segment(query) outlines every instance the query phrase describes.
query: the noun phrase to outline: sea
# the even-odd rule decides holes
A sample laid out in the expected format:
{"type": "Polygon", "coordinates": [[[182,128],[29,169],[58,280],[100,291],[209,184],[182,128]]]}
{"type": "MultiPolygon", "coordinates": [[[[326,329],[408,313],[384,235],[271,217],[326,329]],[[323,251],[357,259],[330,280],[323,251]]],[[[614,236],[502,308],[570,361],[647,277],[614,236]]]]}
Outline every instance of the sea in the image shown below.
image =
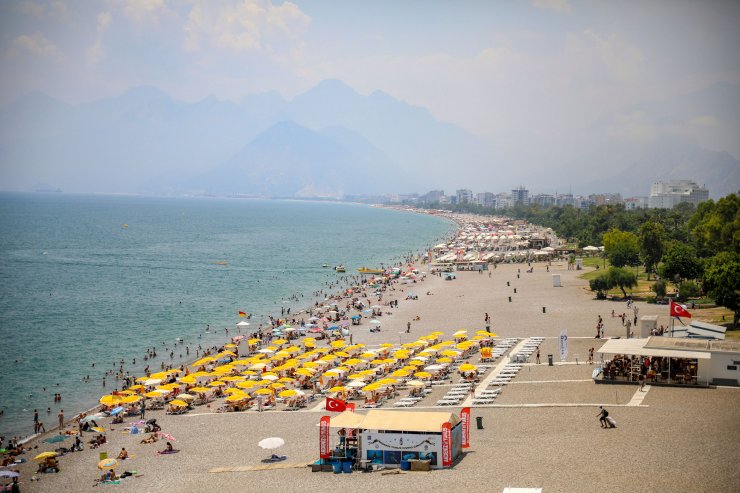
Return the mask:
{"type": "Polygon", "coordinates": [[[46,193],[0,194],[0,411],[0,437],[24,437],[33,433],[33,413],[36,408],[47,430],[57,423],[57,414],[62,408],[67,418],[96,405],[100,396],[121,386],[108,372],[124,364],[125,371],[140,376],[147,365],[155,372],[164,364],[180,365],[195,359],[195,348],[224,344],[235,334],[240,311],[251,315],[249,331],[291,307],[293,315],[324,296],[317,291],[336,291],[340,284],[347,284],[358,267],[388,266],[441,240],[455,229],[450,222],[436,217],[358,204],[302,201],[214,198],[184,198],[46,193]],[[142,360],[150,347],[158,350],[156,359],[142,360]],[[348,273],[339,275],[332,267],[344,263],[348,273]],[[55,402],[54,394],[62,394],[61,402],[55,402]]]}

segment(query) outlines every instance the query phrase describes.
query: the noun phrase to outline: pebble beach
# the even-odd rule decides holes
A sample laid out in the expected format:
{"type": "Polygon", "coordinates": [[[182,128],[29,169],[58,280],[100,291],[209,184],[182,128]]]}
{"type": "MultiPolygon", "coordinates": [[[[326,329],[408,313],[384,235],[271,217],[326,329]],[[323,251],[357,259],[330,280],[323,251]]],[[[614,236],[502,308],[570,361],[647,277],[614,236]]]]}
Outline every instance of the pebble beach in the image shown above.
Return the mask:
{"type": "MultiPolygon", "coordinates": [[[[367,323],[352,327],[353,341],[373,347],[383,342],[409,342],[434,330],[449,336],[462,328],[474,332],[484,327],[484,313],[492,315],[492,330],[501,338],[543,337],[540,365],[532,357],[491,406],[472,406],[472,417],[482,417],[483,429],[471,428],[471,446],[451,469],[393,474],[379,472],[345,474],[313,473],[308,465],[318,458],[318,421],[326,412],[313,404],[300,411],[216,413],[202,405],[186,415],[165,415],[164,411],[147,411],[147,418],[156,418],[165,432],[176,438],[177,455],[157,455],[165,443],[140,444],[141,436],[122,432],[124,426],[104,422],[108,443],[98,448],[61,456],[59,474],[35,474],[34,456],[57,446],[37,440],[29,443],[28,462],[20,465],[22,491],[44,492],[97,490],[198,492],[203,491],[320,491],[331,487],[359,491],[501,491],[506,487],[543,488],[544,492],[611,490],[632,491],[737,491],[740,484],[737,413],[740,397],[738,389],[649,387],[640,405],[631,405],[638,385],[597,385],[590,379],[594,366],[586,363],[589,347],[599,348],[603,340],[593,339],[598,315],[604,318],[606,337],[624,335],[620,319],[611,317],[611,310],[625,311],[623,302],[596,301],[577,271],[568,269],[566,263],[553,261],[547,273],[544,263],[533,263],[533,273],[525,273],[526,264],[500,264],[489,272],[458,272],[452,282],[430,274],[412,288],[418,300],[403,300],[403,292],[394,293],[402,302],[382,318],[381,332],[370,332],[367,323]],[[120,464],[116,472],[133,471],[137,474],[113,485],[97,485],[99,452],[114,458],[124,446],[131,456],[120,464]],[[288,459],[268,467],[260,461],[270,454],[256,446],[261,439],[273,436],[282,437],[286,444],[277,451],[288,459]],[[598,424],[598,405],[604,405],[619,424],[616,429],[601,429],[598,424]],[[557,336],[566,328],[569,336],[569,358],[561,364],[558,357],[557,336]],[[561,275],[562,287],[553,288],[552,273],[561,275]],[[555,365],[547,366],[547,354],[554,355],[555,365]],[[413,322],[410,334],[404,333],[409,320],[413,322]]],[[[640,315],[659,315],[658,324],[668,324],[667,307],[640,303],[640,315]]],[[[433,408],[459,413],[461,407],[433,408]]]]}

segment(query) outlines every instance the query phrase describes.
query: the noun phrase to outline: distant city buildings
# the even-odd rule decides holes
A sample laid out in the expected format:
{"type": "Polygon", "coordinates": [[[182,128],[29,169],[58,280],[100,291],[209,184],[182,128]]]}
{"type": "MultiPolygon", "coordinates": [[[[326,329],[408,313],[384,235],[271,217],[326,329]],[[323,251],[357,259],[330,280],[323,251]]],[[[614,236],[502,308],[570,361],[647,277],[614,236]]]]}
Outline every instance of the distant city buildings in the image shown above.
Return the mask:
{"type": "Polygon", "coordinates": [[[422,195],[411,194],[405,195],[384,195],[382,203],[399,202],[411,205],[428,205],[433,204],[450,205],[459,205],[470,204],[492,209],[500,210],[513,207],[518,204],[527,205],[534,204],[542,208],[571,206],[578,209],[587,209],[592,206],[623,204],[626,210],[650,208],[671,208],[680,203],[690,203],[695,206],[709,199],[709,191],[690,180],[674,180],[676,181],[657,182],[652,185],[649,197],[639,196],[625,198],[619,193],[607,193],[591,194],[586,197],[569,193],[561,194],[538,194],[530,195],[530,191],[523,186],[512,189],[510,193],[474,192],[469,189],[457,189],[454,195],[445,195],[444,190],[432,190],[422,195]]]}
{"type": "Polygon", "coordinates": [[[511,199],[513,203],[519,203],[525,205],[529,205],[529,191],[522,186],[513,189],[511,195],[511,199]]]}
{"type": "Polygon", "coordinates": [[[680,203],[690,203],[695,207],[700,203],[709,200],[709,191],[704,187],[700,187],[694,182],[690,180],[672,180],[674,181],[661,182],[663,181],[653,183],[648,201],[649,208],[671,209],[680,203]]]}

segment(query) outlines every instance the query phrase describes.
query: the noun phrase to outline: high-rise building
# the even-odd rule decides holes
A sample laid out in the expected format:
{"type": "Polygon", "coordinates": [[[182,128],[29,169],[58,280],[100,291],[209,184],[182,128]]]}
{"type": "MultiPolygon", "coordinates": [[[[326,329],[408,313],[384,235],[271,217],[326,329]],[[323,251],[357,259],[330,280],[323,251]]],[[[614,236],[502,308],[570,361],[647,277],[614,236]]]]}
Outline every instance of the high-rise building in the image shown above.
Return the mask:
{"type": "Polygon", "coordinates": [[[457,204],[464,204],[473,202],[473,194],[471,190],[467,189],[461,189],[456,191],[457,204]]]}
{"type": "Polygon", "coordinates": [[[476,197],[477,202],[479,206],[486,207],[493,207],[495,203],[495,194],[488,192],[484,192],[482,193],[478,193],[476,197]]]}
{"type": "Polygon", "coordinates": [[[529,205],[529,191],[522,186],[519,187],[512,190],[511,199],[512,203],[520,203],[524,205],[529,205]]]}
{"type": "Polygon", "coordinates": [[[708,189],[704,187],[700,187],[694,182],[690,180],[673,180],[665,182],[656,182],[652,184],[648,204],[650,208],[658,208],[669,209],[674,207],[680,203],[690,203],[696,206],[700,203],[709,200],[709,193],[708,189]]]}
{"type": "Polygon", "coordinates": [[[419,197],[419,202],[426,203],[434,203],[441,202],[442,197],[444,197],[444,190],[432,190],[419,197]]]}

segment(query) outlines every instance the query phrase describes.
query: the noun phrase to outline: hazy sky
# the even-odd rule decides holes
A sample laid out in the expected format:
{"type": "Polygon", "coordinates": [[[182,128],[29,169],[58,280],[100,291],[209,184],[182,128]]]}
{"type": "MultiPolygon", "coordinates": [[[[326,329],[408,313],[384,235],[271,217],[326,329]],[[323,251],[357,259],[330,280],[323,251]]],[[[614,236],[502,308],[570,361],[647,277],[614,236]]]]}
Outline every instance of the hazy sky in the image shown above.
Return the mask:
{"type": "Polygon", "coordinates": [[[169,2],[163,0],[37,1],[0,1],[0,104],[36,89],[67,102],[80,102],[115,95],[133,86],[153,85],[182,100],[193,101],[212,95],[235,101],[250,93],[277,90],[288,99],[326,78],[340,78],[364,94],[380,89],[400,99],[430,109],[437,118],[454,123],[503,147],[517,145],[524,149],[533,134],[552,144],[549,153],[576,144],[583,129],[609,112],[630,104],[686,93],[721,81],[740,82],[740,1],[648,1],[644,2],[553,0],[494,1],[343,1],[185,0],[169,2]]]}

